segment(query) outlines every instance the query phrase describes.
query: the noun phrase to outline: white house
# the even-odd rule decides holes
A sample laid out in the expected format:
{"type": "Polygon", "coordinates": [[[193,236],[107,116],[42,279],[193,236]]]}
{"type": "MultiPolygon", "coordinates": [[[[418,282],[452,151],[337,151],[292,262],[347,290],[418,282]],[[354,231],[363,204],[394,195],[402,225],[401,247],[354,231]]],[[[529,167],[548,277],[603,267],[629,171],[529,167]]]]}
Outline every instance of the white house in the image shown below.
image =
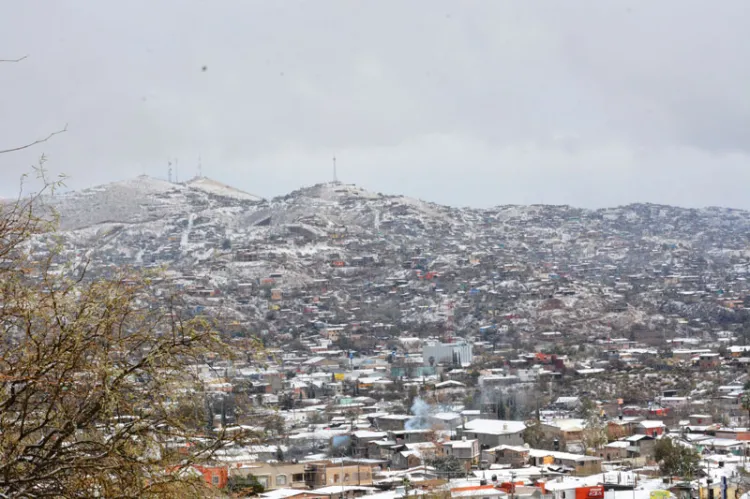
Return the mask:
{"type": "Polygon", "coordinates": [[[444,363],[448,363],[462,365],[468,365],[472,363],[473,359],[473,352],[472,345],[466,342],[444,343],[432,342],[424,346],[422,356],[425,365],[444,363]]]}
{"type": "Polygon", "coordinates": [[[458,435],[470,439],[478,439],[482,448],[488,448],[495,447],[499,445],[523,445],[523,441],[522,434],[526,427],[525,423],[518,421],[490,420],[489,419],[475,419],[465,423],[456,429],[458,435]]]}

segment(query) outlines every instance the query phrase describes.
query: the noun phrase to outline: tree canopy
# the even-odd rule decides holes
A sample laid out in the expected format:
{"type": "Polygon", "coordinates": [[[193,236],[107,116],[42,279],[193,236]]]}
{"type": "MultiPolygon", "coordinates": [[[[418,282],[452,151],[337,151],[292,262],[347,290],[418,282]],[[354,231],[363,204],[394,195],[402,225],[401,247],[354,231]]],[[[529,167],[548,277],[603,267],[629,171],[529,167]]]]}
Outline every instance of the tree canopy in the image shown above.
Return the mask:
{"type": "MultiPolygon", "coordinates": [[[[231,437],[205,423],[200,381],[193,367],[217,354],[231,356],[208,319],[186,315],[179,296],[156,286],[153,277],[131,269],[113,269],[93,275],[85,261],[70,262],[63,258],[54,238],[55,220],[43,204],[46,190],[29,196],[22,194],[13,202],[0,204],[0,456],[0,495],[6,497],[166,497],[207,496],[202,477],[188,470],[192,465],[209,460],[216,451],[234,439],[245,438],[238,432],[231,437]]],[[[54,188],[39,169],[39,176],[47,190],[54,188]]]]}
{"type": "Polygon", "coordinates": [[[699,465],[700,460],[700,456],[693,448],[688,445],[682,445],[670,438],[662,438],[656,444],[654,450],[655,460],[659,463],[662,473],[672,476],[680,476],[688,478],[692,478],[699,465]]]}
{"type": "Polygon", "coordinates": [[[437,474],[442,478],[454,478],[463,476],[466,474],[466,470],[459,460],[454,456],[435,456],[424,461],[426,465],[434,467],[437,474]]]}
{"type": "Polygon", "coordinates": [[[538,419],[534,419],[526,421],[526,427],[522,433],[522,437],[525,443],[534,448],[541,448],[544,443],[546,437],[542,428],[541,423],[538,419]]]}

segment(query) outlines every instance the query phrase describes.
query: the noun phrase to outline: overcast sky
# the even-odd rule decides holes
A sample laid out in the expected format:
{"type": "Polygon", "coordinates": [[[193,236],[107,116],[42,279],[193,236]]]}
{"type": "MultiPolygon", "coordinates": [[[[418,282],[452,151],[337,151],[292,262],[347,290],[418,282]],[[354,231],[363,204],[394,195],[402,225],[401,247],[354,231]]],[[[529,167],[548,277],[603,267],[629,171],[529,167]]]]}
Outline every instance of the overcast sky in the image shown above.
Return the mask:
{"type": "Polygon", "coordinates": [[[180,181],[196,175],[199,154],[205,175],[267,198],[332,178],[332,156],[337,156],[339,179],[376,191],[409,195],[441,203],[481,207],[512,203],[541,203],[599,207],[644,201],[692,206],[720,205],[750,209],[750,3],[746,0],[541,1],[399,0],[256,0],[156,0],[45,2],[4,2],[0,15],[0,60],[30,56],[19,64],[0,63],[0,149],[23,144],[68,124],[68,131],[31,150],[0,156],[0,196],[15,193],[19,176],[45,152],[50,170],[70,175],[69,187],[80,188],[144,174],[166,179],[168,158],[177,158],[180,181]]]}

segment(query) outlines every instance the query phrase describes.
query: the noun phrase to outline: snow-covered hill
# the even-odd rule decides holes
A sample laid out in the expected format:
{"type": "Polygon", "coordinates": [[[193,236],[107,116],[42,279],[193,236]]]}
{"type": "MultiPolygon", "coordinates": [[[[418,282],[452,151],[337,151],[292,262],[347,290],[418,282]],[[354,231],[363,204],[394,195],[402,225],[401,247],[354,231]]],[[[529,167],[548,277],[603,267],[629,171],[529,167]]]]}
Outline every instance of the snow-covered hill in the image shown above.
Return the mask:
{"type": "Polygon", "coordinates": [[[201,190],[212,195],[244,201],[262,201],[263,198],[245,192],[206,177],[197,177],[184,184],[189,188],[201,190]]]}
{"type": "MultiPolygon", "coordinates": [[[[408,329],[457,327],[468,330],[507,316],[529,330],[546,327],[593,335],[673,323],[683,319],[732,320],[738,315],[714,312],[724,306],[711,297],[712,289],[730,296],[743,296],[750,271],[750,253],[746,234],[750,233],[750,214],[737,210],[710,209],[698,210],[644,204],[588,211],[567,206],[504,206],[483,210],[449,207],[401,196],[374,193],[353,185],[330,183],[304,188],[269,201],[203,177],[179,185],[143,176],[47,199],[59,213],[66,258],[76,262],[84,256],[92,260],[92,270],[118,265],[166,266],[177,284],[195,294],[202,307],[212,304],[247,321],[263,321],[269,310],[284,310],[289,324],[314,320],[347,322],[368,321],[397,322],[408,329]],[[278,290],[272,299],[269,286],[278,290]]],[[[263,323],[263,327],[281,327],[279,322],[263,323]]]]}
{"type": "Polygon", "coordinates": [[[48,204],[59,213],[63,229],[78,229],[104,223],[123,223],[134,224],[155,221],[182,213],[231,205],[243,205],[261,202],[262,198],[248,194],[204,177],[194,179],[184,184],[172,183],[144,175],[131,179],[55,196],[48,199],[48,204]]]}

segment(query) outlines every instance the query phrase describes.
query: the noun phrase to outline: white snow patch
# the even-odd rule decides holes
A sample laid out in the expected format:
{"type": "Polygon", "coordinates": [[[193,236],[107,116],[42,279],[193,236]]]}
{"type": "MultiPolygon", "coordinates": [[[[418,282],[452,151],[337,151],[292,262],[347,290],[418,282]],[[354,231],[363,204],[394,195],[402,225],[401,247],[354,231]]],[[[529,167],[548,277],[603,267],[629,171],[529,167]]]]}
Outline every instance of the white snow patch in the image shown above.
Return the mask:
{"type": "Polygon", "coordinates": [[[191,213],[188,220],[188,225],[181,238],[180,248],[184,251],[188,247],[189,236],[193,226],[194,221],[197,216],[195,213],[191,213]]]}
{"type": "Polygon", "coordinates": [[[198,177],[191,180],[186,183],[189,187],[220,196],[249,201],[261,201],[263,198],[240,190],[211,179],[204,177],[198,177]]]}

